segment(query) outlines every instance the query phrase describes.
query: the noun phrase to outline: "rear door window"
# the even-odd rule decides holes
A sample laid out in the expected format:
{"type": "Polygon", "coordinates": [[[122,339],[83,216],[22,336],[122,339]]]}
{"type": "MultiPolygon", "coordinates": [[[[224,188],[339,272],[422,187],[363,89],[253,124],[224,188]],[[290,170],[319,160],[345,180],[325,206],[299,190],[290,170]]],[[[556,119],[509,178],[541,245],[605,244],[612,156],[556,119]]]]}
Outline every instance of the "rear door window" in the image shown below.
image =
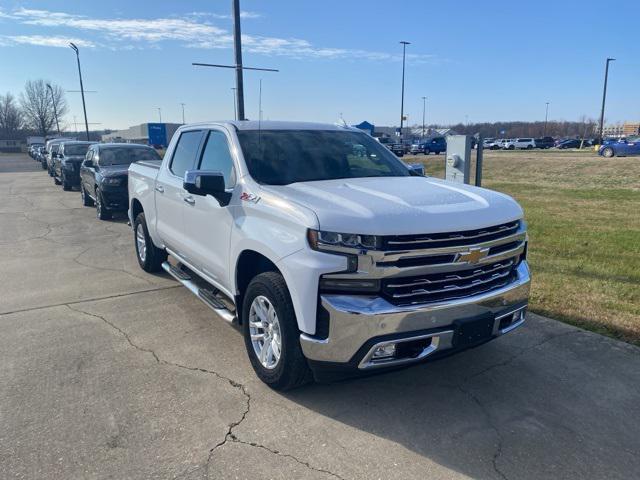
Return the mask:
{"type": "Polygon", "coordinates": [[[193,168],[200,146],[203,134],[203,132],[199,130],[197,131],[193,131],[183,132],[178,140],[176,147],[174,151],[170,166],[170,171],[175,175],[181,178],[183,178],[186,171],[193,168]]]}

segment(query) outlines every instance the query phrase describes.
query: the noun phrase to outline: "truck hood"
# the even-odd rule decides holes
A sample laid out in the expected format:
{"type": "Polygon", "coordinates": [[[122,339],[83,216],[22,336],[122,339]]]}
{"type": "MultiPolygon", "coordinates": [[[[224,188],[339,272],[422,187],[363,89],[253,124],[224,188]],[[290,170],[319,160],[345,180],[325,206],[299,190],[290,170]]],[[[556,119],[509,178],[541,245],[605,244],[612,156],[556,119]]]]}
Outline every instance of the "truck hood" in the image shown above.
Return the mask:
{"type": "Polygon", "coordinates": [[[462,231],[476,229],[508,222],[522,218],[523,212],[520,206],[509,196],[489,190],[427,177],[375,177],[294,183],[286,186],[263,186],[262,188],[288,201],[302,205],[315,212],[322,230],[339,232],[378,235],[394,235],[462,231]]]}

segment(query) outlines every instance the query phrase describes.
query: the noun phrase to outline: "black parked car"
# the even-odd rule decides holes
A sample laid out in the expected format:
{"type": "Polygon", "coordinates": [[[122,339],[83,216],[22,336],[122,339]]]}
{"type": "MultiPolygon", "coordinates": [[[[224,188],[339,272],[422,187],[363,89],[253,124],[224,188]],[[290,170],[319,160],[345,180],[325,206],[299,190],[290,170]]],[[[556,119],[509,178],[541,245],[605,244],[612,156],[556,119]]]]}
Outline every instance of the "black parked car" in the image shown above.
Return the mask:
{"type": "Polygon", "coordinates": [[[552,137],[546,136],[541,138],[537,138],[533,141],[535,141],[536,148],[542,149],[546,149],[554,147],[555,143],[555,141],[552,137]]]}
{"type": "Polygon", "coordinates": [[[57,185],[62,184],[63,190],[68,191],[80,185],[80,167],[90,146],[97,142],[79,141],[69,141],[60,144],[57,154],[52,160],[52,166],[54,182],[57,185]]]}
{"type": "Polygon", "coordinates": [[[110,219],[114,211],[126,211],[128,207],[128,168],[131,163],[144,160],[160,160],[158,153],[152,148],[147,146],[134,144],[95,144],[90,146],[80,169],[80,188],[83,205],[90,206],[95,204],[97,217],[102,220],[110,219]]]}
{"type": "Polygon", "coordinates": [[[560,149],[579,148],[581,145],[582,141],[578,139],[567,139],[557,144],[557,148],[560,149]]]}

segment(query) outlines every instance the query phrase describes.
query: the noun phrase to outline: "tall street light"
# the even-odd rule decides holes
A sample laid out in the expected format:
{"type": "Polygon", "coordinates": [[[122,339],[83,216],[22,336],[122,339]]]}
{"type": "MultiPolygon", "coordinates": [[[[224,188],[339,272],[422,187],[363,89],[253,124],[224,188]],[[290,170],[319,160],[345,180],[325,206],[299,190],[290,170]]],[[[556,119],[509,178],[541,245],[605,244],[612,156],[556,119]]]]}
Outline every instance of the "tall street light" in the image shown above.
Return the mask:
{"type": "Polygon", "coordinates": [[[404,100],[405,78],[405,68],[406,50],[406,46],[410,44],[410,42],[404,41],[399,41],[403,46],[403,50],[402,73],[402,84],[401,103],[401,107],[400,130],[400,138],[401,144],[403,139],[403,132],[404,110],[404,100]]]}
{"type": "Polygon", "coordinates": [[[80,86],[82,99],[84,116],[85,121],[86,139],[89,140],[89,132],[85,101],[83,84],[79,56],[79,49],[75,44],[70,42],[69,44],[70,48],[72,48],[76,54],[78,70],[79,74],[80,86]]]}
{"type": "Polygon", "coordinates": [[[61,135],[58,118],[57,111],[56,103],[53,90],[51,85],[47,83],[46,86],[48,90],[49,90],[51,94],[53,107],[54,111],[54,118],[55,118],[58,135],[61,135]]]}
{"type": "Polygon", "coordinates": [[[181,103],[182,109],[182,124],[184,125],[186,123],[185,120],[185,103],[181,103]]]}
{"type": "Polygon", "coordinates": [[[549,104],[551,102],[546,102],[545,117],[545,119],[543,131],[543,137],[547,136],[546,135],[548,118],[548,114],[549,104]]]}
{"type": "Polygon", "coordinates": [[[158,112],[159,116],[159,123],[162,123],[161,108],[162,107],[157,107],[158,112]]]}
{"type": "Polygon", "coordinates": [[[423,101],[423,105],[422,120],[422,137],[424,140],[425,134],[425,121],[426,103],[427,97],[425,96],[422,97],[423,101]]]}
{"type": "Polygon", "coordinates": [[[608,75],[609,65],[611,61],[615,61],[615,58],[607,58],[606,61],[605,74],[603,92],[602,104],[600,120],[599,125],[599,143],[602,143],[604,123],[604,118],[606,98],[607,89],[608,75]]]}

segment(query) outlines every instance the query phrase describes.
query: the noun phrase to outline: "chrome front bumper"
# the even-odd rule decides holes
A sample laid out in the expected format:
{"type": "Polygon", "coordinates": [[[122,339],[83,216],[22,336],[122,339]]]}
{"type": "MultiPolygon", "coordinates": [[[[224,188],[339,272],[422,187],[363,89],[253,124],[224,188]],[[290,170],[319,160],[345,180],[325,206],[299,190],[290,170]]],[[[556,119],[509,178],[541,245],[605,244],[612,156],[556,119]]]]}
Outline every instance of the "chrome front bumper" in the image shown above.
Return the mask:
{"type": "Polygon", "coordinates": [[[503,288],[471,297],[440,303],[406,306],[395,306],[379,296],[345,295],[321,295],[321,306],[329,313],[329,333],[327,339],[319,339],[306,334],[300,336],[303,353],[310,360],[319,362],[346,363],[356,361],[359,369],[365,369],[418,361],[426,357],[453,348],[454,324],[456,320],[490,314],[494,316],[493,337],[498,336],[513,330],[524,323],[524,315],[507,327],[500,329],[501,319],[526,308],[530,287],[530,274],[527,262],[523,261],[517,268],[517,279],[503,288]],[[430,337],[431,342],[419,357],[382,363],[369,362],[374,349],[381,344],[388,343],[390,338],[394,341],[404,341],[430,337]],[[375,342],[363,353],[359,351],[374,338],[383,337],[380,342],[375,342]],[[357,353],[360,358],[354,358],[357,353]]]}

